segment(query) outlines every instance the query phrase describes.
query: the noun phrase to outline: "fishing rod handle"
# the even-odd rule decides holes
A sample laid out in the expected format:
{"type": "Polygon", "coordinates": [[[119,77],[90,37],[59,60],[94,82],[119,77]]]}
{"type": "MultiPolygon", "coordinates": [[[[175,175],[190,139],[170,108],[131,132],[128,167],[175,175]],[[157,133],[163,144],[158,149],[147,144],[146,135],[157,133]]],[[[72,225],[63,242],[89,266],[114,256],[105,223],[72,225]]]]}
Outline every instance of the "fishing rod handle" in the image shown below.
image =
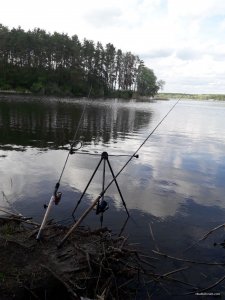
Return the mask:
{"type": "Polygon", "coordinates": [[[49,214],[52,206],[54,202],[55,198],[54,194],[50,199],[47,209],[45,214],[41,225],[39,229],[38,233],[36,237],[36,240],[39,240],[41,236],[41,233],[43,229],[44,228],[49,214]]]}

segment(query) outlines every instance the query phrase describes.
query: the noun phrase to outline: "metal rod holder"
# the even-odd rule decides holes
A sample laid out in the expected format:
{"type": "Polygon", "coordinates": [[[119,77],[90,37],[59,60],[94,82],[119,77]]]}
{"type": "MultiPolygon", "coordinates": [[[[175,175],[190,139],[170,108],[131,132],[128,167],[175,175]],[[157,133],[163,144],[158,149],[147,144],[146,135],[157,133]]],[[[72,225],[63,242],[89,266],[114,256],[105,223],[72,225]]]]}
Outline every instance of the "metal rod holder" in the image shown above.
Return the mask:
{"type": "MultiPolygon", "coordinates": [[[[108,166],[112,176],[114,180],[121,199],[124,207],[126,211],[128,216],[129,216],[129,213],[127,207],[120,189],[111,165],[109,161],[109,156],[107,152],[102,152],[100,160],[95,169],[92,175],[78,201],[72,213],[73,219],[76,210],[81,202],[86,192],[94,177],[102,162],[103,162],[103,167],[102,186],[102,192],[104,191],[105,187],[105,176],[106,162],[108,166]]],[[[97,204],[97,207],[96,214],[98,214],[99,203],[100,199],[103,201],[104,201],[104,193],[103,193],[97,204]]]]}

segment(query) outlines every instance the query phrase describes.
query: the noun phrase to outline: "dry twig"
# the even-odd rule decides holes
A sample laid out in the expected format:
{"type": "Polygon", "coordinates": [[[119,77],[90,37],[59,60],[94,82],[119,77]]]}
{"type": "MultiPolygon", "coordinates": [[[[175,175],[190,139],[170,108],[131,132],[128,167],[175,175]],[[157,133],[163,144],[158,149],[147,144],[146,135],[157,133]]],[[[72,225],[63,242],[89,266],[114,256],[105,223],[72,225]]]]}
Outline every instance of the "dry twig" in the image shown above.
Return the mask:
{"type": "Polygon", "coordinates": [[[225,227],[225,223],[222,224],[217,226],[209,231],[200,239],[184,250],[183,252],[185,252],[189,250],[195,246],[202,241],[204,241],[209,235],[223,227],[225,227]]]}
{"type": "Polygon", "coordinates": [[[202,293],[207,291],[215,287],[225,279],[225,274],[223,277],[218,280],[213,284],[203,289],[192,292],[186,294],[184,295],[189,295],[193,294],[202,293]]]}
{"type": "Polygon", "coordinates": [[[73,295],[73,298],[77,300],[78,299],[79,299],[78,295],[74,292],[72,288],[64,281],[51,269],[48,266],[41,264],[41,267],[49,271],[53,276],[55,278],[60,282],[63,284],[63,285],[67,290],[72,297],[73,295]]]}
{"type": "Polygon", "coordinates": [[[159,251],[152,250],[152,252],[156,254],[164,257],[167,258],[179,261],[195,264],[198,264],[212,266],[216,266],[214,265],[220,266],[225,265],[225,263],[216,263],[218,262],[212,263],[207,262],[195,261],[187,259],[179,258],[165,254],[166,253],[157,252],[159,251]]]}
{"type": "Polygon", "coordinates": [[[159,249],[155,239],[155,236],[154,236],[152,228],[151,223],[149,223],[149,227],[151,236],[154,243],[154,246],[157,251],[159,251],[159,249]]]}

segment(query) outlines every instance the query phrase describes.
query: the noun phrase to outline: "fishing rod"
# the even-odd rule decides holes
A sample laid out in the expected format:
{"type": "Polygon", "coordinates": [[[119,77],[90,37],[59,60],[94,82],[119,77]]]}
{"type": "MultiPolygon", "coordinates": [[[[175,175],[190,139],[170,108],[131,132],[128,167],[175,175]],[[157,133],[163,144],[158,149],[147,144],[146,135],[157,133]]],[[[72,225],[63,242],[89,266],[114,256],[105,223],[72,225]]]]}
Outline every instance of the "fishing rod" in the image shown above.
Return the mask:
{"type": "Polygon", "coordinates": [[[176,102],[171,108],[160,121],[154,128],[141,144],[137,149],[129,158],[122,168],[120,170],[113,178],[100,194],[97,197],[90,206],[77,221],[69,230],[62,240],[60,242],[57,247],[60,248],[61,248],[70,235],[79,225],[88,214],[96,205],[99,201],[104,195],[108,189],[121,173],[129,163],[132,159],[134,156],[135,158],[138,152],[144,145],[157,129],[167,117],[170,113],[175,107],[177,105],[181,98],[176,101],[176,102]]]}
{"type": "MultiPolygon", "coordinates": [[[[61,173],[57,182],[54,188],[53,193],[49,201],[49,202],[48,206],[44,206],[47,208],[40,227],[38,233],[36,237],[37,240],[40,240],[42,231],[44,228],[48,218],[48,216],[52,207],[54,203],[57,205],[61,199],[62,192],[58,192],[58,191],[62,177],[68,162],[69,156],[73,154],[82,147],[82,143],[81,142],[76,140],[79,129],[80,129],[81,123],[83,119],[87,104],[87,101],[84,106],[74,135],[66,158],[61,173]],[[79,144],[80,142],[80,147],[76,148],[74,148],[76,144],[79,144]]],[[[92,84],[89,90],[88,97],[87,99],[89,99],[91,92],[92,88],[92,84]]]]}

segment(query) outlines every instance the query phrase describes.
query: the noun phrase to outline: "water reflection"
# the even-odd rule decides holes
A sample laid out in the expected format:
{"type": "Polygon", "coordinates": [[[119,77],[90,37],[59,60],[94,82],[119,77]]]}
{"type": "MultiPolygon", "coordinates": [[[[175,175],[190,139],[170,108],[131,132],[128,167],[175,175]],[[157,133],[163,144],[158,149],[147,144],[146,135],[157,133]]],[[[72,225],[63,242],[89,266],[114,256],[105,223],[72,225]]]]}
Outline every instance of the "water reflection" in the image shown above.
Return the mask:
{"type": "MultiPolygon", "coordinates": [[[[182,101],[175,109],[141,150],[139,159],[133,159],[118,179],[123,194],[129,209],[134,209],[162,219],[178,215],[189,198],[199,205],[211,207],[216,205],[222,209],[225,209],[224,198],[225,159],[223,134],[225,125],[223,121],[225,112],[225,107],[224,103],[182,101]]],[[[65,150],[56,150],[60,144],[66,146],[73,133],[82,111],[82,101],[30,101],[0,101],[1,111],[1,138],[2,150],[0,154],[1,166],[0,174],[2,179],[1,189],[15,200],[36,201],[36,195],[42,194],[41,198],[48,199],[52,188],[57,181],[67,154],[65,150]],[[19,147],[26,152],[11,151],[5,147],[19,147]]],[[[82,150],[93,153],[107,150],[111,154],[132,154],[171,107],[174,102],[142,103],[98,100],[94,102],[88,101],[85,116],[80,134],[85,143],[82,150]]],[[[72,204],[68,200],[67,205],[71,208],[79,195],[85,187],[87,182],[101,157],[76,154],[70,158],[61,184],[64,191],[64,197],[71,197],[71,192],[77,193],[72,204]]],[[[95,198],[101,190],[102,171],[100,169],[88,190],[87,199],[95,198]]],[[[107,193],[117,211],[123,207],[116,187],[112,185],[107,193]]],[[[110,159],[114,172],[118,172],[127,160],[127,157],[112,157],[110,159]]],[[[106,182],[111,181],[111,173],[106,171],[106,182]]]]}
{"type": "Polygon", "coordinates": [[[150,121],[151,117],[151,111],[142,112],[135,107],[129,106],[129,104],[111,100],[107,102],[106,100],[98,101],[83,100],[59,101],[50,101],[43,99],[36,100],[20,98],[12,101],[0,99],[0,144],[5,150],[9,150],[11,145],[17,150],[14,145],[19,146],[29,146],[41,148],[50,147],[56,148],[60,145],[68,144],[74,135],[76,129],[82,112],[84,103],[86,103],[87,107],[79,134],[81,135],[84,142],[89,144],[93,141],[96,145],[100,142],[106,144],[110,142],[116,142],[118,138],[125,139],[128,133],[131,134],[146,126],[150,121]]]}

